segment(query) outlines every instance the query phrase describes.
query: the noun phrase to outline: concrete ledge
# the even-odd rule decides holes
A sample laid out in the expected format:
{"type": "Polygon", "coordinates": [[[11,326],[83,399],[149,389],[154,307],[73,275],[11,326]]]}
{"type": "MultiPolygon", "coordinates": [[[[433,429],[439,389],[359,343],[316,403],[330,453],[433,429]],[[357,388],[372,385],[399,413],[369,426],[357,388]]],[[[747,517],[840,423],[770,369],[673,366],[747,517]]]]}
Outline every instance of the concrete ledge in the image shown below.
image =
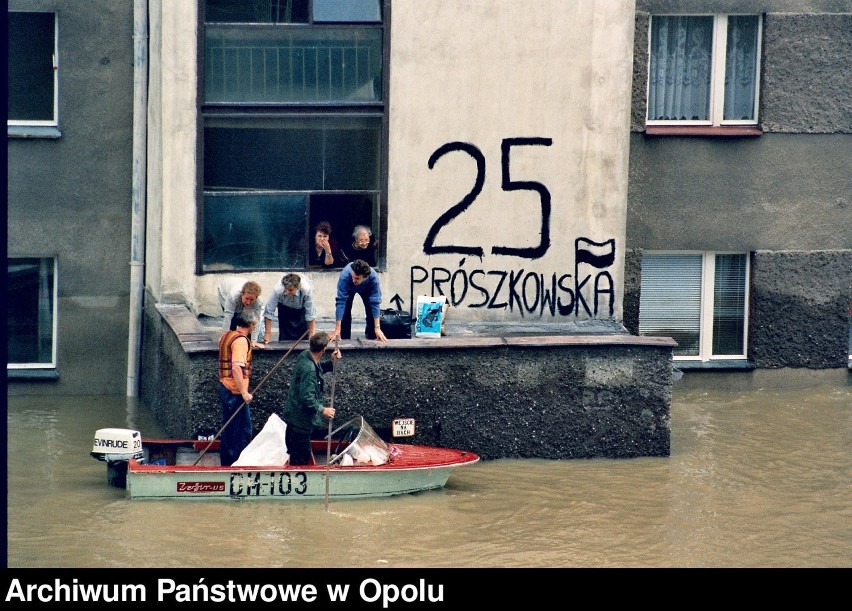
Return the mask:
{"type": "MultiPolygon", "coordinates": [[[[379,434],[388,440],[393,417],[409,417],[417,420],[416,436],[408,442],[468,449],[485,458],[569,458],[667,456],[670,451],[670,420],[673,339],[632,336],[612,321],[593,321],[575,325],[448,325],[446,337],[405,339],[379,343],[355,336],[338,344],[345,355],[337,369],[335,405],[342,419],[361,413],[379,434]]],[[[221,332],[221,319],[198,318],[184,305],[157,304],[145,308],[144,368],[154,376],[143,381],[143,397],[168,435],[182,437],[216,434],[222,427],[221,409],[216,393],[218,352],[216,340],[221,332]]],[[[251,416],[256,433],[273,412],[280,416],[297,353],[308,346],[304,341],[285,359],[293,343],[273,342],[253,355],[251,416]]],[[[333,321],[318,321],[318,329],[333,329],[333,321]]]]}
{"type": "Polygon", "coordinates": [[[7,369],[7,381],[55,381],[59,380],[59,373],[54,369],[7,369]]]}
{"type": "Polygon", "coordinates": [[[743,359],[730,359],[732,360],[698,361],[686,361],[674,360],[674,366],[683,371],[724,371],[728,370],[733,371],[749,371],[755,369],[754,365],[747,360],[743,359]]]}

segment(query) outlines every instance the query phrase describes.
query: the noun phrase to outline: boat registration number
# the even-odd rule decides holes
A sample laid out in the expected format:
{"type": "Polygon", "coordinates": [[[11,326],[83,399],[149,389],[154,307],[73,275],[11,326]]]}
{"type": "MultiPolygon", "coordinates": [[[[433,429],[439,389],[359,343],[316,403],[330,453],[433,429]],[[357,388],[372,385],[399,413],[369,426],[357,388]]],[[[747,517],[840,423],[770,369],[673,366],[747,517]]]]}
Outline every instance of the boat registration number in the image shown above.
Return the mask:
{"type": "Polygon", "coordinates": [[[398,418],[393,420],[392,433],[394,437],[410,437],[415,435],[415,418],[398,418]]]}
{"type": "Polygon", "coordinates": [[[249,472],[234,472],[230,474],[230,481],[229,492],[230,496],[244,497],[259,496],[282,496],[295,495],[300,496],[306,494],[308,481],[306,472],[249,472]]]}

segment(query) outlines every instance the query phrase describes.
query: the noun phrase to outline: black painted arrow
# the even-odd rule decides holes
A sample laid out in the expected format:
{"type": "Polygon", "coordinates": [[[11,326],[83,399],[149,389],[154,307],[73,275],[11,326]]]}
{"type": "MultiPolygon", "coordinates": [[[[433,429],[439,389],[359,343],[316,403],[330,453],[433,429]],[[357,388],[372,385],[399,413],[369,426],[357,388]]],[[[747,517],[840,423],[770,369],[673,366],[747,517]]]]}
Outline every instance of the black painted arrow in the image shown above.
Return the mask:
{"type": "Polygon", "coordinates": [[[403,300],[399,294],[397,292],[390,300],[391,303],[395,303],[396,309],[401,311],[402,309],[403,300]]]}

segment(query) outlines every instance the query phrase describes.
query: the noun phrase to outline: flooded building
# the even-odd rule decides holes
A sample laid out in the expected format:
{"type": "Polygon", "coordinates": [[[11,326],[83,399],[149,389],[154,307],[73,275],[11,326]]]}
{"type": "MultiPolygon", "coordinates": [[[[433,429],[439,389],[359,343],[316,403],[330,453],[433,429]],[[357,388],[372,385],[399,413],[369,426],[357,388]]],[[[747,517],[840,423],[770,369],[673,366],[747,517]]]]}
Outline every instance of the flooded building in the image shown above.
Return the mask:
{"type": "MultiPolygon", "coordinates": [[[[358,303],[338,398],[376,423],[401,414],[419,419],[423,441],[467,446],[485,456],[627,456],[667,454],[672,368],[694,383],[715,383],[702,372],[725,370],[747,384],[758,372],[789,368],[842,372],[848,381],[852,264],[849,168],[851,120],[846,82],[852,15],[842,2],[689,2],[640,0],[511,2],[499,0],[360,0],[61,2],[12,2],[10,60],[28,67],[26,41],[33,27],[58,60],[41,76],[54,108],[15,117],[10,86],[9,287],[26,298],[10,319],[9,392],[141,394],[173,435],[215,432],[220,423],[215,391],[216,341],[222,312],[215,289],[226,276],[256,280],[265,300],[286,271],[304,274],[314,289],[319,328],[333,327],[335,288],[355,226],[368,226],[385,307],[415,312],[418,296],[446,299],[446,336],[378,344],[362,338],[358,303]],[[316,226],[328,222],[341,254],[314,266],[316,226]],[[92,355],[91,328],[103,342],[92,355]]],[[[257,425],[284,400],[289,364],[284,364],[253,405],[257,425]]],[[[256,381],[274,371],[290,345],[274,344],[256,354],[256,381]]]]}

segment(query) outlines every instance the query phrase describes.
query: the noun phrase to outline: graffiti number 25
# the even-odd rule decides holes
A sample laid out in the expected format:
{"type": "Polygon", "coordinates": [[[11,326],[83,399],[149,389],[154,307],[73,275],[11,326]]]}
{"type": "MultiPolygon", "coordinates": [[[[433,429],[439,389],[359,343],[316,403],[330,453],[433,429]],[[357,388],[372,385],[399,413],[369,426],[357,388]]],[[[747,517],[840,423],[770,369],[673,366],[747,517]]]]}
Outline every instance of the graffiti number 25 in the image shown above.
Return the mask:
{"type": "MultiPolygon", "coordinates": [[[[544,184],[534,181],[512,180],[510,176],[510,157],[512,147],[523,146],[552,146],[552,138],[528,137],[530,138],[505,138],[501,144],[501,160],[502,172],[501,187],[503,191],[529,190],[538,193],[540,201],[541,222],[540,241],[536,247],[492,246],[491,254],[515,256],[531,259],[542,258],[550,246],[551,194],[544,184]]],[[[483,257],[484,251],[481,246],[435,245],[435,240],[440,230],[465,211],[481,193],[485,179],[485,158],[482,152],[472,144],[464,142],[451,142],[443,145],[434,151],[428,161],[428,166],[431,171],[440,158],[452,152],[461,151],[471,156],[477,164],[477,172],[474,186],[463,199],[444,212],[431,226],[424,242],[423,249],[425,254],[454,253],[483,257]]]]}

